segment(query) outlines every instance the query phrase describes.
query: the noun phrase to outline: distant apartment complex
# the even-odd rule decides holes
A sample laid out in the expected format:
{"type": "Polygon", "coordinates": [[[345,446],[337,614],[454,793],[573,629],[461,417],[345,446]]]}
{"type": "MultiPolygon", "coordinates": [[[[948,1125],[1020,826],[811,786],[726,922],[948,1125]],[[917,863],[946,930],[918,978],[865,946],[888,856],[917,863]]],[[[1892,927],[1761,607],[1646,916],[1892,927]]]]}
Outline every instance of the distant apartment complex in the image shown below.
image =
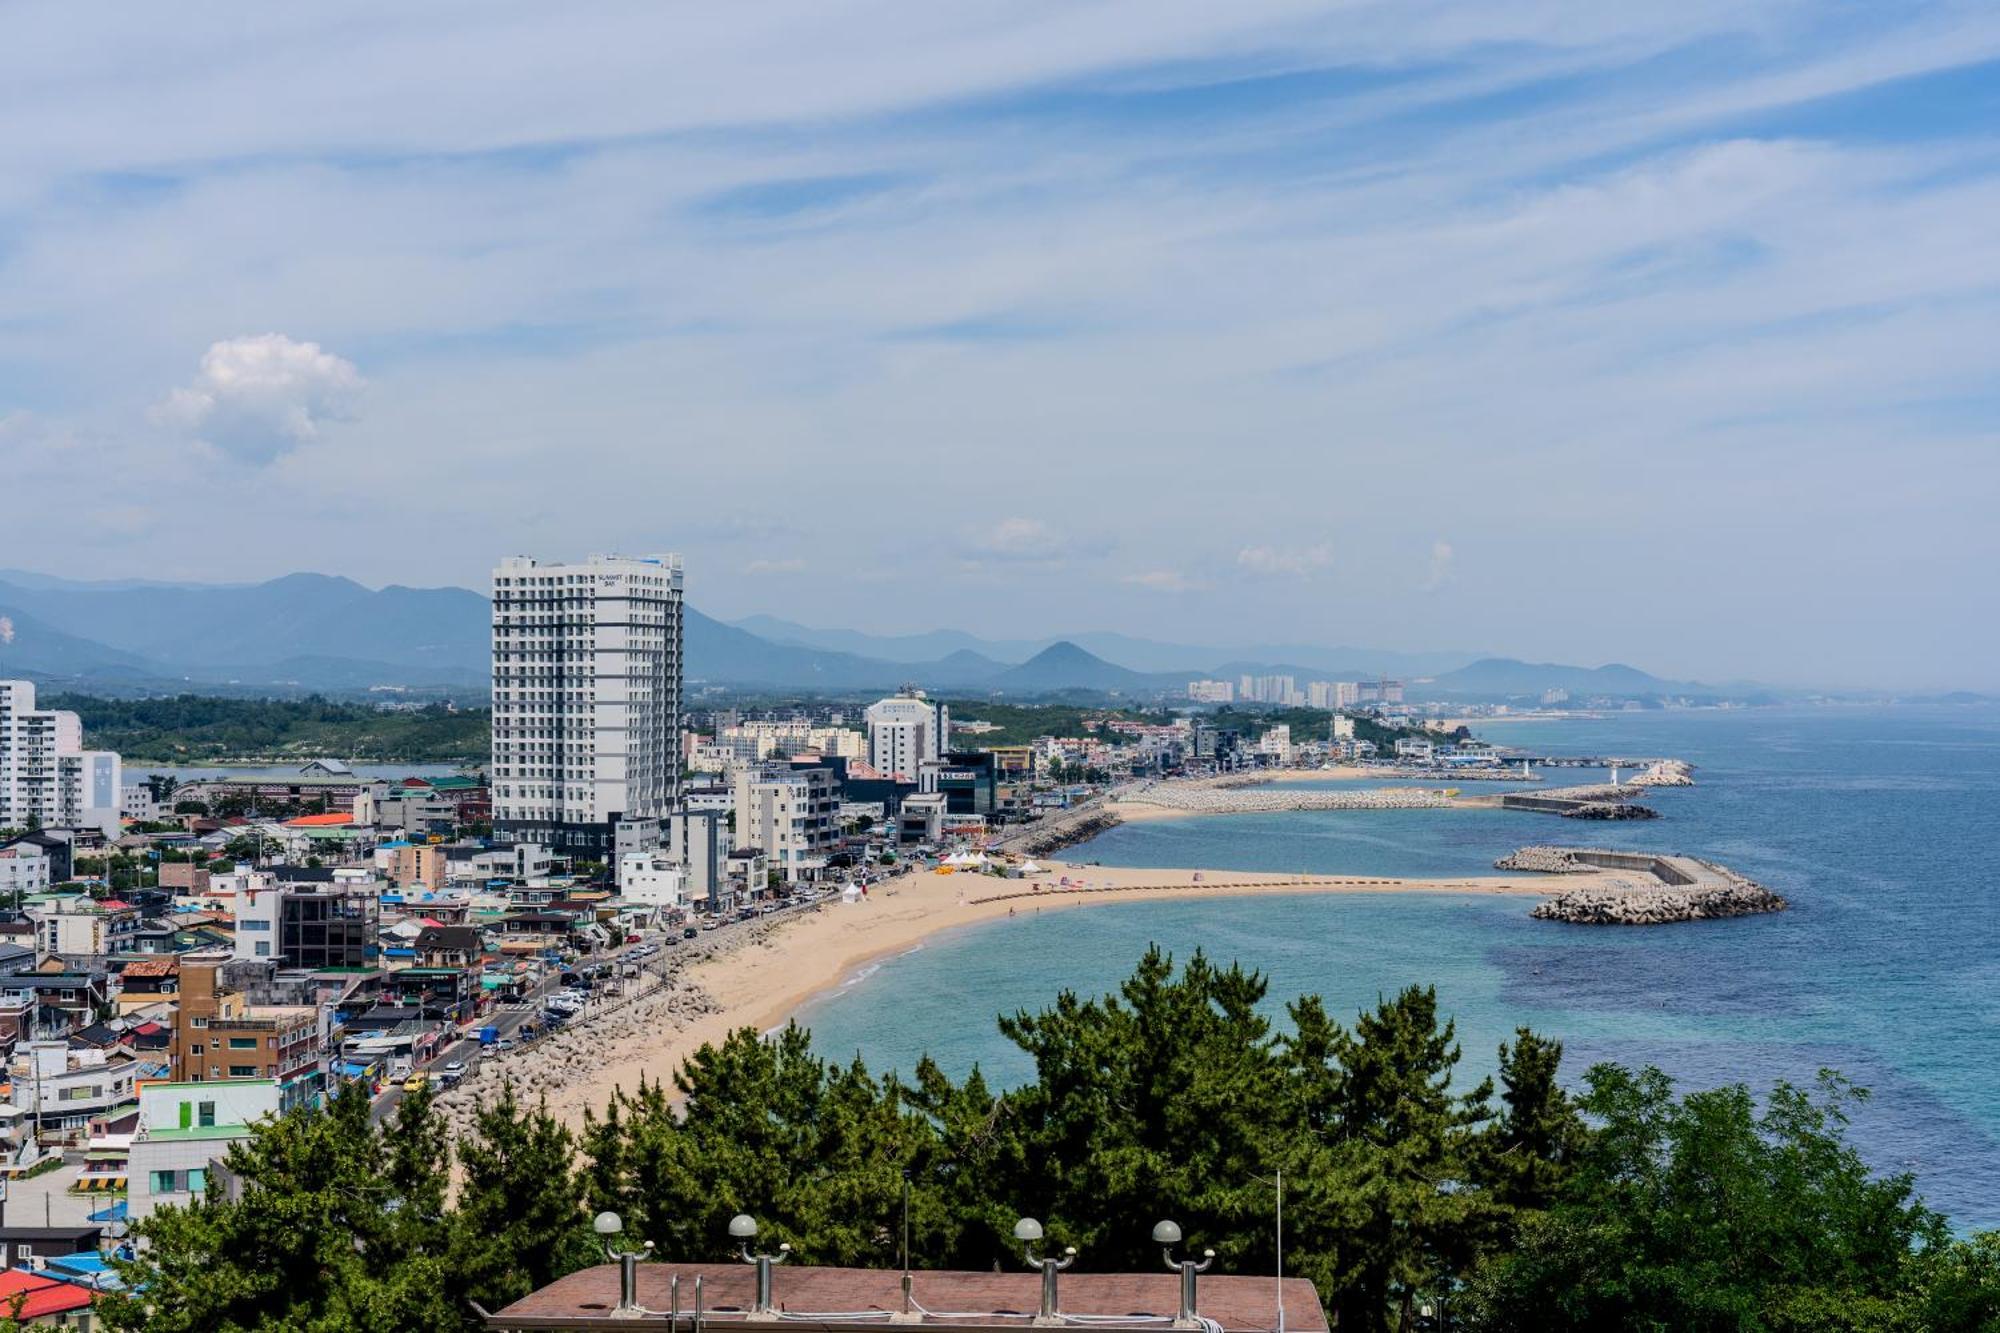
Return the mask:
{"type": "Polygon", "coordinates": [[[568,854],[610,861],[619,844],[618,825],[649,822],[654,826],[676,806],[681,760],[681,703],[683,676],[683,582],[679,556],[630,557],[594,555],[582,563],[544,564],[523,556],[504,560],[493,573],[492,758],[494,834],[502,843],[538,843],[568,854]]]}
{"type": "Polygon", "coordinates": [[[31,827],[96,828],[111,836],[118,835],[122,797],[120,759],[114,752],[84,750],[81,720],[74,711],[37,709],[34,684],[21,680],[0,680],[0,827],[24,828],[31,827]]]}
{"type": "Polygon", "coordinates": [[[1235,699],[1235,687],[1232,682],[1221,680],[1196,680],[1188,682],[1187,697],[1191,702],[1221,704],[1233,703],[1235,699]]]}
{"type": "Polygon", "coordinates": [[[939,762],[949,741],[949,711],[942,702],[929,700],[921,690],[906,688],[895,696],[873,704],[865,711],[870,765],[882,776],[916,782],[925,764],[939,762]]]}

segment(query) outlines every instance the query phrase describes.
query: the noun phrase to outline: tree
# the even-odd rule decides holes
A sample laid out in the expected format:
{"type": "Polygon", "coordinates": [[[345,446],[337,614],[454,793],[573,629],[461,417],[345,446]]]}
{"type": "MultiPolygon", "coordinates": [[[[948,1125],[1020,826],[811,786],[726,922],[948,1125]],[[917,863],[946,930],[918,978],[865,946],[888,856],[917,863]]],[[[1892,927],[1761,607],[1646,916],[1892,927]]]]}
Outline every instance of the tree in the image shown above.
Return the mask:
{"type": "Polygon", "coordinates": [[[495,1310],[572,1271],[601,1260],[585,1209],[586,1181],[576,1168],[577,1139],[540,1104],[531,1111],[523,1108],[509,1086],[496,1101],[479,1106],[470,1136],[458,1146],[462,1175],[450,1243],[452,1288],[462,1307],[468,1299],[495,1310]]]}
{"type": "Polygon", "coordinates": [[[1499,1046],[1500,1113],[1491,1133],[1483,1137],[1474,1169],[1499,1205],[1514,1210],[1539,1210],[1550,1206],[1588,1134],[1572,1100],[1557,1081],[1563,1047],[1524,1028],[1517,1029],[1515,1044],[1499,1046]]]}
{"type": "Polygon", "coordinates": [[[239,1330],[393,1330],[449,1327],[459,1314],[447,1304],[435,1240],[435,1188],[447,1175],[427,1102],[406,1113],[387,1143],[387,1167],[371,1124],[368,1094],[352,1083],[335,1095],[324,1110],[302,1106],[279,1117],[228,1149],[226,1167],[243,1185],[239,1200],[209,1194],[186,1206],[163,1209],[134,1228],[144,1244],[137,1259],[117,1263],[127,1290],[102,1297],[100,1311],[106,1328],[164,1333],[235,1333],[239,1330]]]}
{"type": "MultiPolygon", "coordinates": [[[[1914,1259],[1945,1244],[1943,1220],[1914,1199],[1908,1175],[1874,1178],[1843,1138],[1846,1104],[1862,1094],[1828,1072],[1814,1092],[1779,1082],[1759,1108],[1746,1087],[1736,1085],[1675,1097],[1665,1074],[1600,1065],[1590,1070],[1581,1108],[1596,1127],[1548,1212],[1525,1218],[1516,1251],[1490,1262],[1472,1283],[1468,1304],[1473,1328],[1750,1330],[1889,1329],[1899,1327],[1914,1259]]],[[[1944,1301],[1963,1289],[1979,1299],[1976,1273],[1973,1280],[1939,1287],[1944,1301]]]]}
{"type": "Polygon", "coordinates": [[[1492,1220],[1493,1201],[1477,1187],[1473,1163],[1481,1155],[1478,1135],[1490,1116],[1491,1082],[1483,1082],[1461,1097],[1450,1086],[1459,1055],[1453,1022],[1439,1023],[1435,989],[1412,987],[1359,1017],[1353,1034],[1333,1030],[1320,1035],[1339,1071],[1326,1082],[1324,1138],[1304,1146],[1311,1217],[1317,1217],[1332,1270],[1322,1280],[1342,1329],[1386,1329],[1394,1313],[1468,1269],[1492,1220]]]}
{"type": "Polygon", "coordinates": [[[1087,1250],[1094,1266],[1148,1266],[1158,1258],[1149,1238],[1150,1219],[1173,1215],[1191,1235],[1210,1237],[1225,1263],[1240,1267],[1267,1250],[1268,1188],[1258,1181],[1275,1170],[1272,1112],[1280,1097],[1280,1067],[1270,1023],[1259,1010],[1268,985],[1258,973],[1215,966],[1198,950],[1176,977],[1172,959],[1155,946],[1115,996],[1086,1002],[1065,991],[1048,1011],[1002,1018],[1000,1031],[1034,1059],[1037,1079],[1005,1097],[995,1181],[999,1196],[1050,1225],[1050,1233],[1087,1250]]]}

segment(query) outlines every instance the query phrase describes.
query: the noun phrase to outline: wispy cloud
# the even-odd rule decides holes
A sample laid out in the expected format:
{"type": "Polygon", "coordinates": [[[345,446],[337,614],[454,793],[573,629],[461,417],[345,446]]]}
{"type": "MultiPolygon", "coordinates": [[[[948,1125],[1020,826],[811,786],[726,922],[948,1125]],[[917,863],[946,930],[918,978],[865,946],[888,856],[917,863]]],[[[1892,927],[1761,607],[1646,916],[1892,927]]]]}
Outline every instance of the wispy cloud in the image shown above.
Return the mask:
{"type": "MultiPolygon", "coordinates": [[[[145,11],[111,24],[59,5],[20,9],[0,50],[0,416],[0,448],[70,500],[13,517],[21,544],[62,542],[78,501],[230,520],[241,544],[183,551],[184,574],[253,575],[288,542],[341,538],[360,575],[392,579],[414,557],[476,585],[493,550],[681,547],[704,606],[794,589],[819,618],[869,619],[884,599],[854,571],[887,571],[905,607],[975,590],[994,617],[1028,622],[1061,594],[1066,618],[1157,634],[1167,591],[1230,590],[1201,603],[1217,634],[1299,617],[1297,582],[1314,579],[1310,615],[1413,641],[1436,632],[1411,587],[1452,583],[1427,541],[1551,564],[1642,531],[1732,530],[1733,583],[1704,543],[1665,544],[1620,580],[1648,590],[1562,629],[1591,658],[1662,652],[1647,620],[1672,606],[1689,644],[1745,657],[1646,664],[1682,674],[1783,674],[1761,645],[1813,662],[1829,648],[1912,663],[2000,661],[1994,627],[1954,614],[1935,572],[2000,562],[1991,331],[2000,324],[2000,170],[1984,132],[2000,17],[1976,6],[1634,5],[1148,0],[1027,0],[999,15],[961,6],[607,7],[587,31],[526,0],[425,12],[364,2],[364,13],[285,5],[244,23],[206,12],[145,11]],[[1767,608],[1781,583],[1801,608],[1831,595],[1886,631],[1863,640],[1808,615],[1774,626],[1767,608]],[[1802,557],[1829,528],[1884,534],[1874,565],[1802,557]],[[781,572],[759,543],[837,533],[836,558],[781,572]],[[146,425],[153,420],[251,467],[191,468],[146,425]],[[1903,485],[1878,484],[1891,446],[1903,485]],[[592,477],[588,505],[557,482],[592,477]]],[[[1609,575],[1583,567],[1562,592],[1518,582],[1454,610],[1454,639],[1554,654],[1560,641],[1510,642],[1549,605],[1609,575]]]]}
{"type": "Polygon", "coordinates": [[[1126,574],[1119,577],[1119,583],[1159,592],[1176,593],[1200,590],[1213,586],[1209,582],[1192,578],[1180,571],[1172,569],[1155,569],[1126,574]]]}
{"type": "Polygon", "coordinates": [[[1247,546],[1237,552],[1235,563],[1238,569],[1254,575],[1305,577],[1330,567],[1334,559],[1333,548],[1328,542],[1304,547],[1283,547],[1268,545],[1247,546]]]}

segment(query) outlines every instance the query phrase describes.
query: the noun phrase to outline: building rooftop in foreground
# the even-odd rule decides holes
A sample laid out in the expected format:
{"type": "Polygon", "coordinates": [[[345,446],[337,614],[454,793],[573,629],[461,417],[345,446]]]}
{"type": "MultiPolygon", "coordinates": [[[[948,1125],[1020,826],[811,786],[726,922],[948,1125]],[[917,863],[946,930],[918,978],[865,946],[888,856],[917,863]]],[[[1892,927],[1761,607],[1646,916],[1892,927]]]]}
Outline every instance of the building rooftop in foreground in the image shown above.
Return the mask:
{"type": "MultiPolygon", "coordinates": [[[[654,1314],[618,1314],[620,1267],[608,1263],[571,1274],[486,1317],[491,1330],[665,1329],[672,1296],[669,1285],[678,1274],[681,1317],[692,1327],[695,1280],[702,1279],[705,1323],[747,1329],[883,1330],[904,1309],[901,1270],[779,1266],[773,1274],[774,1315],[753,1315],[756,1270],[746,1263],[685,1264],[651,1261],[638,1266],[638,1304],[654,1314]]],[[[895,1320],[897,1327],[918,1324],[969,1331],[996,1330],[1026,1333],[1039,1308],[1042,1279],[1038,1271],[1019,1269],[1010,1272],[916,1271],[911,1274],[912,1318],[895,1320]]],[[[1314,1288],[1306,1278],[1209,1274],[1199,1279],[1196,1313],[1230,1333],[1273,1333],[1281,1326],[1277,1300],[1282,1289],[1286,1333],[1326,1333],[1328,1324],[1314,1288]]],[[[1164,1270],[1146,1273],[1095,1273],[1072,1270],[1059,1277],[1060,1314],[1081,1317],[1091,1328],[1167,1332],[1178,1310],[1180,1277],[1164,1270]]]]}

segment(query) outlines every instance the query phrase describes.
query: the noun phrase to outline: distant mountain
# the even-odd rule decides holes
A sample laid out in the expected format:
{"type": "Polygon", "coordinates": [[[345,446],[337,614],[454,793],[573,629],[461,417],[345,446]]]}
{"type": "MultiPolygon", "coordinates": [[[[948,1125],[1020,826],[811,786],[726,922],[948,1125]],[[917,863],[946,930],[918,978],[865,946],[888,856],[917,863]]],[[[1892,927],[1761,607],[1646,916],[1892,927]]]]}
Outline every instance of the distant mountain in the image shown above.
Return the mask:
{"type": "Polygon", "coordinates": [[[288,660],[322,658],[387,664],[406,683],[461,682],[488,678],[491,618],[486,597],[460,588],[419,589],[395,586],[373,591],[348,579],[315,574],[296,574],[253,585],[92,585],[46,579],[37,587],[0,582],[0,598],[61,631],[164,666],[172,673],[205,677],[255,675],[288,660]]]}
{"type": "Polygon", "coordinates": [[[1139,672],[1184,674],[1190,678],[1222,670],[1211,665],[1224,659],[1260,673],[1295,674],[1314,678],[1355,679],[1386,675],[1398,678],[1424,676],[1463,667],[1477,655],[1463,652],[1405,653],[1379,649],[1291,643],[1200,645],[1166,642],[1105,631],[1088,631],[1030,639],[986,639],[963,631],[947,629],[904,635],[877,635],[846,629],[817,628],[767,615],[754,615],[729,622],[738,628],[775,642],[828,649],[895,662],[929,663],[956,652],[970,651],[1002,663],[1021,663],[1056,643],[1068,642],[1106,660],[1139,672]]]}
{"type": "Polygon", "coordinates": [[[69,634],[21,608],[7,604],[4,590],[0,590],[0,676],[41,679],[78,678],[108,673],[153,676],[164,674],[160,667],[138,655],[122,651],[81,636],[69,634]]]}
{"type": "Polygon", "coordinates": [[[1158,683],[1147,675],[1104,660],[1071,642],[1063,641],[1052,645],[1024,663],[1004,670],[986,682],[989,689],[1013,692],[1077,690],[1129,693],[1149,692],[1158,688],[1158,683]]]}
{"type": "Polygon", "coordinates": [[[1527,663],[1512,659],[1488,658],[1436,677],[1418,692],[1430,696],[1493,697],[1538,696],[1550,690],[1566,690],[1573,696],[1603,696],[1629,698],[1719,694],[1723,691],[1697,683],[1665,680],[1624,664],[1587,668],[1548,663],[1527,663]]]}
{"type": "MultiPolygon", "coordinates": [[[[116,581],[88,583],[17,571],[0,577],[0,613],[12,623],[11,639],[0,633],[0,672],[109,693],[194,689],[233,693],[329,691],[351,693],[380,687],[481,691],[490,679],[490,607],[486,596],[463,588],[367,587],[342,577],[303,572],[256,584],[202,585],[116,581]]],[[[1536,696],[1548,689],[1621,697],[1742,692],[1661,680],[1624,665],[1584,668],[1489,658],[1467,664],[1459,656],[1274,644],[1231,652],[1096,632],[1052,640],[985,640],[951,629],[900,637],[814,629],[765,616],[725,624],[689,606],[685,622],[686,675],[690,684],[805,692],[887,691],[905,683],[969,694],[1117,693],[1129,697],[1179,693],[1190,679],[1285,673],[1303,680],[1420,675],[1420,662],[1457,661],[1413,694],[1463,698],[1536,696]]]]}

